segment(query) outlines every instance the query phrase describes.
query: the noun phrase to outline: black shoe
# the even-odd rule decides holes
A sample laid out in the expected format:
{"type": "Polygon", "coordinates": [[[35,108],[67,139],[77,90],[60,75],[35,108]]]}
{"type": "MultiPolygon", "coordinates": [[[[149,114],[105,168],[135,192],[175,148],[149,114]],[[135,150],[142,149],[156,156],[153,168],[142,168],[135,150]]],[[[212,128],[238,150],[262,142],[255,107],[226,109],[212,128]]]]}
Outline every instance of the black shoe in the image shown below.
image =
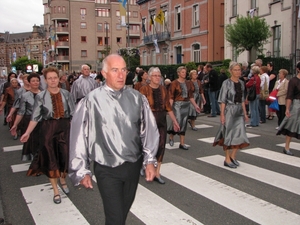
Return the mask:
{"type": "Polygon", "coordinates": [[[161,177],[155,177],[154,180],[155,181],[161,184],[165,184],[165,182],[162,178],[161,180],[161,177]]]}
{"type": "Polygon", "coordinates": [[[283,153],[288,155],[293,156],[294,154],[289,150],[283,149],[283,153]]]}
{"type": "Polygon", "coordinates": [[[58,194],[53,197],[53,202],[56,204],[60,204],[61,202],[61,196],[58,194]]]}
{"type": "Polygon", "coordinates": [[[226,166],[232,168],[237,168],[237,166],[236,165],[232,163],[227,163],[225,160],[224,162],[224,166],[226,166]]]}
{"type": "Polygon", "coordinates": [[[179,148],[184,150],[188,150],[189,149],[185,144],[183,145],[179,144],[179,148]]]}
{"type": "Polygon", "coordinates": [[[236,165],[237,166],[239,166],[240,165],[238,161],[235,159],[233,159],[230,157],[232,163],[236,165]]]}

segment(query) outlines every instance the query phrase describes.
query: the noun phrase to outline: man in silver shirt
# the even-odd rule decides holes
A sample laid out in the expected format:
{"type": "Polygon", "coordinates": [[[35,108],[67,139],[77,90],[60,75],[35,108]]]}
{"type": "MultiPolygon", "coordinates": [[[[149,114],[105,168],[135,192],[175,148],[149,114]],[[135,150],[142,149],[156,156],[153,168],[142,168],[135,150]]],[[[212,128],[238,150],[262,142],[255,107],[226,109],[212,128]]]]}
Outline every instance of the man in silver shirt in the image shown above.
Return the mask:
{"type": "Polygon", "coordinates": [[[90,68],[89,66],[84,64],[84,65],[81,66],[81,75],[77,80],[73,82],[71,89],[71,94],[76,104],[83,98],[91,91],[98,87],[100,85],[91,77],[90,76],[90,68]]]}
{"type": "Polygon", "coordinates": [[[94,167],[94,172],[97,179],[97,183],[103,202],[106,220],[106,224],[119,225],[125,224],[127,215],[134,200],[139,178],[139,172],[142,165],[145,167],[146,181],[152,181],[156,175],[156,169],[157,161],[155,157],[158,147],[159,135],[155,119],[150,108],[146,97],[135,90],[126,86],[125,85],[127,71],[125,62],[123,58],[115,53],[106,57],[103,61],[103,66],[102,73],[106,80],[105,84],[89,93],[86,97],[81,100],[78,104],[71,123],[70,146],[69,176],[75,185],[82,185],[87,188],[93,188],[91,179],[92,175],[90,168],[90,161],[93,161],[94,167]]]}

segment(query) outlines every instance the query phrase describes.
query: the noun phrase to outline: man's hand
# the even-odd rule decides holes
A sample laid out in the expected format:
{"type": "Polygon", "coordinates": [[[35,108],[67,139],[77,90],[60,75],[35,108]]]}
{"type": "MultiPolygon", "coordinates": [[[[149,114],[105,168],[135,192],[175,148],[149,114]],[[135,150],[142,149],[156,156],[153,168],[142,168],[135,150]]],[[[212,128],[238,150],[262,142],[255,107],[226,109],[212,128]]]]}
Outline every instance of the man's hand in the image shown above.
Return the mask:
{"type": "Polygon", "coordinates": [[[153,164],[147,164],[145,171],[146,179],[146,181],[153,181],[153,180],[156,175],[156,169],[153,164]]]}
{"type": "Polygon", "coordinates": [[[85,175],[84,177],[80,182],[80,184],[84,186],[86,188],[91,188],[92,189],[93,188],[92,181],[90,175],[85,175]]]}

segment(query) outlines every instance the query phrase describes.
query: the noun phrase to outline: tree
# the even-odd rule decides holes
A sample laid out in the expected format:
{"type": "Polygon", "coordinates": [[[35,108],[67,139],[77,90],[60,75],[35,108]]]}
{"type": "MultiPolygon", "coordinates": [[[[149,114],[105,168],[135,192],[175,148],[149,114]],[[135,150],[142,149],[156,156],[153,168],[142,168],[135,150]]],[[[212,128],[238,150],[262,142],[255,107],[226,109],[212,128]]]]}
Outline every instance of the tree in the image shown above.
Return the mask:
{"type": "Polygon", "coordinates": [[[26,66],[29,65],[38,64],[39,71],[40,73],[43,67],[41,63],[35,60],[30,60],[26,57],[28,56],[24,56],[20,58],[19,58],[14,62],[13,62],[11,66],[15,66],[17,70],[22,70],[20,71],[26,72],[26,66]]]}
{"type": "Polygon", "coordinates": [[[134,69],[140,65],[140,57],[139,50],[136,48],[121,48],[123,49],[119,49],[119,53],[124,59],[127,65],[131,70],[136,70],[134,69]]]}
{"type": "Polygon", "coordinates": [[[257,17],[252,18],[249,16],[245,17],[241,16],[237,16],[236,23],[227,25],[225,29],[225,36],[227,41],[231,43],[232,47],[234,47],[237,54],[244,52],[245,50],[249,52],[250,59],[252,59],[251,54],[251,50],[256,49],[260,53],[262,52],[264,44],[268,43],[268,38],[272,36],[272,34],[270,30],[270,26],[266,23],[265,19],[261,19],[257,17]]]}

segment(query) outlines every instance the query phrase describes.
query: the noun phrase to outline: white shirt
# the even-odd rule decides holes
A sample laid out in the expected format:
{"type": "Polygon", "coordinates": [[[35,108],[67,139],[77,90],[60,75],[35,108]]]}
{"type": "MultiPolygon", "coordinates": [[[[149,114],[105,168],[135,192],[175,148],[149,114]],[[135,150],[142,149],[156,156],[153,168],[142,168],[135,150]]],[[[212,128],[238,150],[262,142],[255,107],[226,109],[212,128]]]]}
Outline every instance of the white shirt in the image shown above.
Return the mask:
{"type": "Polygon", "coordinates": [[[264,86],[265,81],[267,85],[267,90],[269,87],[269,81],[270,81],[269,77],[267,73],[262,73],[264,74],[260,75],[261,82],[260,86],[261,88],[261,90],[264,86]]]}

